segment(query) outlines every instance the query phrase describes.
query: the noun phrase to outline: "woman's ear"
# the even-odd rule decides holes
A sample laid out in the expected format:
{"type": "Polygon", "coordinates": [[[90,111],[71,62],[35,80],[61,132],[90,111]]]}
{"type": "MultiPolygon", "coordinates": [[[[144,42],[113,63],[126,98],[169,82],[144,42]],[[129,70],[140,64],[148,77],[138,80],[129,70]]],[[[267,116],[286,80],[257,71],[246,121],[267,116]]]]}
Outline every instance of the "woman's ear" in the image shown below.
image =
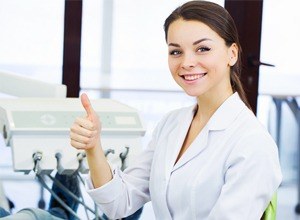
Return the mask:
{"type": "Polygon", "coordinates": [[[236,43],[233,43],[228,49],[229,56],[229,60],[228,65],[231,66],[235,65],[236,61],[237,63],[238,57],[238,51],[239,49],[236,43]]]}

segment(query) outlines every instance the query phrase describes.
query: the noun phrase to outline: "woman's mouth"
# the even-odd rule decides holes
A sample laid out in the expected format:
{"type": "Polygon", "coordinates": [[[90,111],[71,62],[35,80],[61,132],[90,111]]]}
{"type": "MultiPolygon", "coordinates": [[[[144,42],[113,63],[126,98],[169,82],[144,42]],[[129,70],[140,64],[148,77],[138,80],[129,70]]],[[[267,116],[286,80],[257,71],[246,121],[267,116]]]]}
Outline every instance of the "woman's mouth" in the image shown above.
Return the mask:
{"type": "Polygon", "coordinates": [[[181,76],[184,80],[189,81],[194,81],[203,77],[208,73],[202,73],[200,74],[193,74],[183,75],[181,76]]]}

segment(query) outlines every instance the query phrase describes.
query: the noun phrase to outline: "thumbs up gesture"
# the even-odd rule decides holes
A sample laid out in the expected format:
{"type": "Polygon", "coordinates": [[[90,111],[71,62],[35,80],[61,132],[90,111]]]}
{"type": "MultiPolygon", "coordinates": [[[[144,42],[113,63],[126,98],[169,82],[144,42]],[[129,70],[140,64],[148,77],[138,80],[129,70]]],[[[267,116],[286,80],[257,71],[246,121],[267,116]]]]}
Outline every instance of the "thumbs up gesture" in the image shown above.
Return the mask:
{"type": "Polygon", "coordinates": [[[100,140],[101,124],[98,116],[94,110],[87,95],[82,93],[81,98],[81,102],[86,112],[86,116],[82,117],[77,117],[70,130],[70,134],[71,144],[74,148],[79,149],[89,150],[101,145],[100,144],[100,140]]]}

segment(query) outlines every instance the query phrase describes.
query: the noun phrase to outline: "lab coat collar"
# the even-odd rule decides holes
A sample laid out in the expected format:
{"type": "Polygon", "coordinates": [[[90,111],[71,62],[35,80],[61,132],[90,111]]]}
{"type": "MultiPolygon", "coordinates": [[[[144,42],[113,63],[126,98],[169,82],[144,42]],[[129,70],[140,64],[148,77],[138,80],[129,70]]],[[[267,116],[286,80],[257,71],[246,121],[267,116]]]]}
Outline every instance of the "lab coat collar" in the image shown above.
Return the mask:
{"type": "Polygon", "coordinates": [[[208,122],[207,126],[209,130],[223,130],[227,128],[237,117],[240,112],[246,107],[244,103],[240,98],[237,92],[235,92],[235,93],[225,100],[224,102],[216,111],[212,116],[208,122]]]}
{"type": "Polygon", "coordinates": [[[182,146],[184,140],[189,127],[196,111],[197,105],[190,108],[186,116],[177,118],[181,120],[176,129],[174,129],[174,134],[169,135],[169,139],[173,138],[173,142],[176,150],[168,149],[171,157],[168,161],[174,162],[168,166],[167,177],[171,171],[173,172],[182,166],[200,153],[206,148],[208,139],[209,131],[218,130],[223,130],[230,126],[231,123],[236,119],[238,115],[245,107],[245,105],[238,95],[238,93],[234,93],[219,107],[210,119],[206,126],[202,130],[198,135],[191,145],[189,149],[184,153],[178,162],[174,165],[176,159],[182,146]],[[187,132],[181,132],[178,130],[185,131],[187,132]],[[175,139],[175,135],[177,135],[175,139]]]}

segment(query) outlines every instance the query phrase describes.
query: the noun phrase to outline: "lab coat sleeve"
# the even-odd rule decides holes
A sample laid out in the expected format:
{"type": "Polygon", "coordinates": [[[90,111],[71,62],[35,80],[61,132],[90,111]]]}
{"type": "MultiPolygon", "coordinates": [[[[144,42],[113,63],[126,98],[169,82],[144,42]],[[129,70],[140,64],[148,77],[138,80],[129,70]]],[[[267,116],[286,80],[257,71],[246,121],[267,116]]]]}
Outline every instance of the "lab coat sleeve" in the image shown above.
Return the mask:
{"type": "Polygon", "coordinates": [[[224,172],[224,184],[221,190],[219,198],[211,211],[208,220],[216,220],[220,219],[225,220],[239,219],[248,220],[259,220],[274,194],[277,190],[282,180],[282,176],[279,163],[277,147],[272,138],[265,133],[255,133],[255,132],[240,139],[228,158],[226,164],[224,172]]]}
{"type": "Polygon", "coordinates": [[[156,128],[153,134],[152,139],[149,144],[146,150],[142,151],[142,152],[136,159],[135,163],[131,166],[126,169],[122,172],[119,168],[111,168],[113,172],[113,178],[111,181],[100,187],[95,189],[94,188],[90,178],[86,182],[87,192],[97,204],[100,208],[108,217],[113,219],[122,218],[132,214],[150,200],[149,185],[150,172],[156,140],[156,137],[158,128],[156,128]]]}

